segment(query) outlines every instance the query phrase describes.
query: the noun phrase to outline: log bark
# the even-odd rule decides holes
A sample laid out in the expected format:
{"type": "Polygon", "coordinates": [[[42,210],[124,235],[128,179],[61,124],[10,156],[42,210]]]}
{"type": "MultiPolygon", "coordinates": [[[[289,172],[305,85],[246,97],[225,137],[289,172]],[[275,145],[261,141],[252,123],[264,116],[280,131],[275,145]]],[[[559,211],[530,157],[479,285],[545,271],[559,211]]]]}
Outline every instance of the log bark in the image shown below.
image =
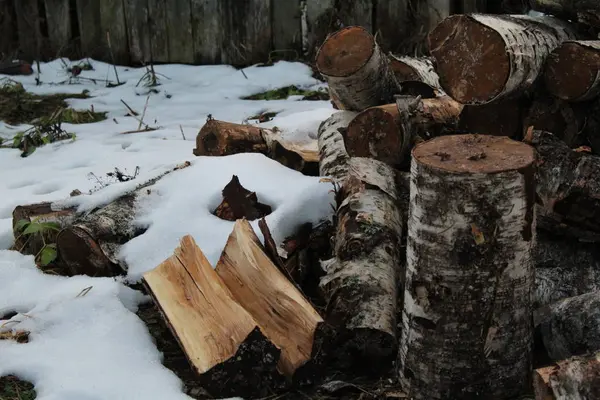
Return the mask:
{"type": "Polygon", "coordinates": [[[371,157],[394,166],[398,166],[408,159],[410,150],[416,138],[421,137],[425,139],[445,134],[454,133],[458,125],[459,119],[463,106],[448,96],[439,97],[428,99],[418,99],[412,96],[401,97],[396,103],[369,108],[358,114],[351,122],[344,137],[345,145],[349,155],[353,157],[371,157]]]}
{"type": "Polygon", "coordinates": [[[576,21],[600,28],[600,4],[594,0],[530,0],[531,8],[537,11],[554,15],[563,19],[576,21]]]}
{"type": "Polygon", "coordinates": [[[297,369],[307,363],[311,357],[314,335],[318,325],[324,321],[302,294],[273,263],[266,254],[252,227],[247,220],[237,220],[215,269],[216,273],[229,289],[234,299],[245,308],[256,321],[261,330],[277,348],[281,349],[281,356],[277,368],[288,377],[292,377],[297,369]]]}
{"type": "Polygon", "coordinates": [[[536,191],[538,200],[537,211],[537,221],[540,228],[556,234],[560,234],[577,238],[584,241],[600,242],[600,160],[595,156],[571,149],[557,137],[548,132],[540,131],[533,131],[531,136],[524,139],[536,148],[538,155],[538,166],[536,191]]]}
{"type": "Polygon", "coordinates": [[[563,100],[574,102],[590,100],[600,95],[600,40],[594,41],[569,41],[565,42],[551,53],[546,64],[544,75],[544,80],[546,87],[551,94],[563,100]]]}
{"type": "Polygon", "coordinates": [[[390,167],[378,161],[366,158],[351,158],[348,163],[348,172],[342,191],[345,196],[336,213],[337,225],[335,240],[335,259],[320,282],[328,300],[326,320],[338,329],[342,338],[339,345],[337,366],[341,368],[367,366],[372,370],[389,367],[397,352],[396,317],[397,293],[397,283],[401,276],[400,253],[402,230],[402,210],[398,209],[399,198],[396,182],[396,172],[390,167]]]}
{"type": "Polygon", "coordinates": [[[600,290],[561,300],[537,310],[534,314],[534,318],[538,335],[550,360],[555,362],[600,349],[600,290]]]}
{"type": "Polygon", "coordinates": [[[534,170],[535,152],[530,146],[504,137],[469,135],[451,135],[432,139],[416,146],[412,151],[411,196],[408,225],[407,264],[400,348],[399,377],[413,399],[487,398],[510,399],[525,393],[531,382],[533,327],[531,318],[534,272],[531,254],[535,239],[534,206],[535,191],[534,170]]]}
{"type": "Polygon", "coordinates": [[[560,362],[556,365],[538,369],[534,373],[535,375],[534,380],[535,400],[583,400],[600,398],[600,352],[582,357],[575,357],[560,362]]]}
{"type": "Polygon", "coordinates": [[[456,100],[464,104],[484,104],[523,92],[532,87],[541,72],[547,56],[565,40],[574,39],[575,35],[567,23],[551,17],[538,17],[474,14],[450,16],[440,23],[429,36],[429,48],[436,63],[441,85],[445,92],[456,100]]]}
{"type": "Polygon", "coordinates": [[[326,80],[330,88],[344,110],[361,111],[370,107],[389,103],[393,101],[393,97],[399,90],[395,77],[389,65],[389,61],[376,42],[375,37],[362,27],[352,26],[342,29],[330,35],[319,49],[316,58],[316,67],[326,80]]]}
{"type": "Polygon", "coordinates": [[[395,75],[397,81],[401,84],[405,81],[421,81],[435,88],[441,88],[439,80],[439,77],[435,71],[433,63],[430,58],[423,57],[419,58],[389,54],[390,66],[395,75]]]}
{"type": "Polygon", "coordinates": [[[349,158],[344,142],[344,133],[352,120],[357,114],[351,111],[340,111],[335,113],[321,124],[318,131],[319,167],[320,176],[326,176],[332,178],[334,182],[340,183],[346,176],[348,169],[347,165],[349,158]]]}
{"type": "Polygon", "coordinates": [[[154,269],[144,274],[143,282],[160,310],[171,331],[183,350],[191,365],[198,374],[203,387],[214,396],[233,396],[242,394],[257,397],[268,396],[272,390],[283,386],[283,380],[277,369],[281,350],[268,339],[253,317],[234,298],[231,291],[219,277],[191,236],[185,235],[175,253],[154,269]]]}
{"type": "Polygon", "coordinates": [[[196,147],[192,153],[197,156],[226,156],[246,152],[263,154],[292,169],[316,175],[317,165],[319,158],[316,140],[305,143],[295,143],[284,139],[279,131],[248,125],[209,119],[201,129],[196,138],[196,147]]]}

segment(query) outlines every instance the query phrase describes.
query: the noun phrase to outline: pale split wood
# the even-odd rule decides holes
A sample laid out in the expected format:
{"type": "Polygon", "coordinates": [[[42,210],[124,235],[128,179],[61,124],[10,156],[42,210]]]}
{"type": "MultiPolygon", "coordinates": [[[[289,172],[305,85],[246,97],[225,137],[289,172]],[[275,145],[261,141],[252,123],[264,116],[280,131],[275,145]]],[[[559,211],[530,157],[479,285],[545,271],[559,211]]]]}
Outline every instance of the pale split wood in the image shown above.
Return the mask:
{"type": "Polygon", "coordinates": [[[327,176],[338,182],[345,178],[347,171],[347,162],[349,157],[344,144],[344,138],[342,133],[348,126],[357,113],[352,111],[338,111],[320,125],[318,132],[319,166],[319,171],[321,176],[327,176]]]}
{"type": "Polygon", "coordinates": [[[279,370],[287,376],[292,376],[296,370],[310,360],[315,331],[319,323],[323,322],[322,318],[296,287],[279,270],[265,253],[259,240],[249,222],[245,219],[236,221],[215,269],[220,278],[230,290],[234,299],[245,308],[254,319],[271,342],[281,349],[281,357],[279,361],[279,370]]]}

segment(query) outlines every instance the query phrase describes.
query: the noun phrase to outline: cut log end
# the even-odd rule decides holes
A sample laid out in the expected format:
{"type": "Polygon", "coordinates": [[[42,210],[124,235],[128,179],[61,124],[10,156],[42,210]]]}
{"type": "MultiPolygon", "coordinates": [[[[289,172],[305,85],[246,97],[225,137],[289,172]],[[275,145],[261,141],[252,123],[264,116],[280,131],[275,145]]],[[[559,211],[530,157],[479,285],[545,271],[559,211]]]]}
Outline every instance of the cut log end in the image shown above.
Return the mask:
{"type": "Polygon", "coordinates": [[[57,237],[56,242],[61,260],[76,274],[83,274],[91,276],[115,276],[123,273],[122,269],[108,258],[100,246],[92,236],[85,230],[76,226],[73,226],[61,231],[57,237]]]}
{"type": "Polygon", "coordinates": [[[600,41],[592,42],[567,42],[553,52],[549,57],[546,66],[544,78],[546,86],[549,92],[558,98],[569,101],[581,101],[590,99],[600,93],[600,41]]]}
{"type": "Polygon", "coordinates": [[[396,78],[399,82],[408,81],[420,81],[421,78],[414,68],[410,66],[397,57],[390,57],[390,67],[394,73],[396,78]]]}
{"type": "Polygon", "coordinates": [[[195,156],[225,156],[239,153],[252,152],[266,154],[268,151],[268,146],[264,139],[260,128],[253,126],[232,123],[210,119],[204,125],[197,136],[196,143],[196,149],[192,150],[195,156]]]}
{"type": "Polygon", "coordinates": [[[364,28],[357,26],[351,26],[340,30],[329,37],[318,51],[316,62],[318,70],[325,75],[333,77],[344,77],[352,75],[362,68],[369,60],[373,54],[375,47],[374,37],[364,28]]]}
{"type": "Polygon", "coordinates": [[[436,61],[437,69],[443,90],[456,100],[464,104],[487,102],[502,93],[510,73],[510,61],[506,49],[506,45],[501,35],[493,29],[484,25],[468,15],[455,15],[445,19],[429,34],[429,47],[436,61]]]}
{"type": "Polygon", "coordinates": [[[466,135],[455,135],[439,137],[417,145],[413,150],[413,158],[421,164],[437,169],[455,173],[482,173],[487,174],[503,172],[514,170],[524,170],[531,167],[535,160],[534,148],[524,143],[515,141],[505,137],[468,134],[466,135]]]}

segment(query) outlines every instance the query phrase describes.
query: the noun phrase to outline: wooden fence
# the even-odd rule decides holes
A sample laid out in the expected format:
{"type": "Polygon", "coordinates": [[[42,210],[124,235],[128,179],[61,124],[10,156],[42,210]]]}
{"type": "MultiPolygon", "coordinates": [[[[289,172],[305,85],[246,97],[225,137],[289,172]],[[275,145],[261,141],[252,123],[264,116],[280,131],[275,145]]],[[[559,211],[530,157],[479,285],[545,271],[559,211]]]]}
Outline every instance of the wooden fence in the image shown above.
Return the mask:
{"type": "MultiPolygon", "coordinates": [[[[486,11],[486,0],[0,0],[0,53],[3,58],[14,58],[47,60],[62,56],[76,58],[90,57],[123,65],[136,65],[148,63],[229,64],[240,66],[278,59],[300,59],[312,55],[327,34],[341,26],[354,24],[361,25],[378,34],[380,43],[388,50],[401,51],[412,50],[434,24],[441,18],[455,12],[486,11]]],[[[500,3],[500,0],[490,0],[489,3],[500,3]]]]}

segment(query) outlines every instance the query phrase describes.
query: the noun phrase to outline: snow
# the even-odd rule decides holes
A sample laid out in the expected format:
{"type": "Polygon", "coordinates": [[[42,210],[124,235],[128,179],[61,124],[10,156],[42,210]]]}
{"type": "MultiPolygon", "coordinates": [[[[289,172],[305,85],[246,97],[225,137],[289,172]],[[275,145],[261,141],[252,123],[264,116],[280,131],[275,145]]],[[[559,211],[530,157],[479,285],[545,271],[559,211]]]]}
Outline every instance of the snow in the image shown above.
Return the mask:
{"type": "MultiPolygon", "coordinates": [[[[39,399],[186,399],[180,379],[161,364],[161,356],[143,322],[135,315],[138,305],[150,300],[125,285],[140,280],[143,273],[152,269],[171,254],[183,235],[191,234],[214,266],[233,227],[233,222],[221,220],[211,214],[221,200],[221,190],[235,173],[243,186],[256,192],[260,201],[273,206],[273,212],[266,219],[276,241],[281,241],[300,224],[330,218],[333,197],[330,184],[289,169],[259,154],[242,154],[225,157],[194,157],[195,135],[209,117],[240,123],[265,111],[278,112],[277,117],[261,126],[279,128],[286,139],[301,142],[314,140],[319,124],[335,111],[328,101],[301,101],[298,96],[272,101],[247,101],[240,97],[290,85],[312,90],[325,86],[313,77],[310,68],[300,63],[279,62],[270,67],[250,67],[240,71],[228,66],[161,65],[155,67],[161,84],[154,94],[138,83],[146,69],[116,67],[122,86],[106,88],[104,80],[116,81],[113,66],[92,60],[94,71],[83,71],[81,76],[98,80],[82,79],[71,84],[59,83],[67,79],[62,60],[41,64],[41,85],[36,85],[34,76],[9,78],[22,83],[28,91],[41,94],[90,92],[91,98],[66,100],[73,108],[108,112],[108,120],[90,124],[63,124],[63,128],[77,135],[76,139],[54,143],[39,148],[27,158],[21,158],[18,150],[0,148],[0,249],[8,249],[12,244],[12,210],[18,205],[49,201],[62,206],[74,206],[83,212],[108,203],[139,185],[187,161],[192,165],[163,176],[140,201],[136,223],[147,228],[146,232],[123,246],[120,258],[130,266],[127,276],[118,278],[62,277],[43,274],[35,267],[33,258],[8,250],[0,250],[0,317],[10,312],[20,312],[9,321],[0,321],[2,329],[23,329],[32,332],[27,345],[0,340],[0,376],[13,374],[34,383],[39,399]],[[133,181],[113,183],[99,190],[98,178],[103,179],[116,167],[132,175],[139,166],[139,175],[133,181]],[[122,134],[138,128],[138,121],[127,114],[125,103],[141,115],[148,99],[144,122],[159,129],[154,131],[122,134]],[[84,195],[68,197],[75,188],[84,195]],[[84,296],[76,297],[87,287],[93,288],[84,296]]],[[[8,139],[29,126],[13,126],[0,122],[0,136],[8,139]]],[[[255,220],[254,229],[262,239],[255,220]]]]}

